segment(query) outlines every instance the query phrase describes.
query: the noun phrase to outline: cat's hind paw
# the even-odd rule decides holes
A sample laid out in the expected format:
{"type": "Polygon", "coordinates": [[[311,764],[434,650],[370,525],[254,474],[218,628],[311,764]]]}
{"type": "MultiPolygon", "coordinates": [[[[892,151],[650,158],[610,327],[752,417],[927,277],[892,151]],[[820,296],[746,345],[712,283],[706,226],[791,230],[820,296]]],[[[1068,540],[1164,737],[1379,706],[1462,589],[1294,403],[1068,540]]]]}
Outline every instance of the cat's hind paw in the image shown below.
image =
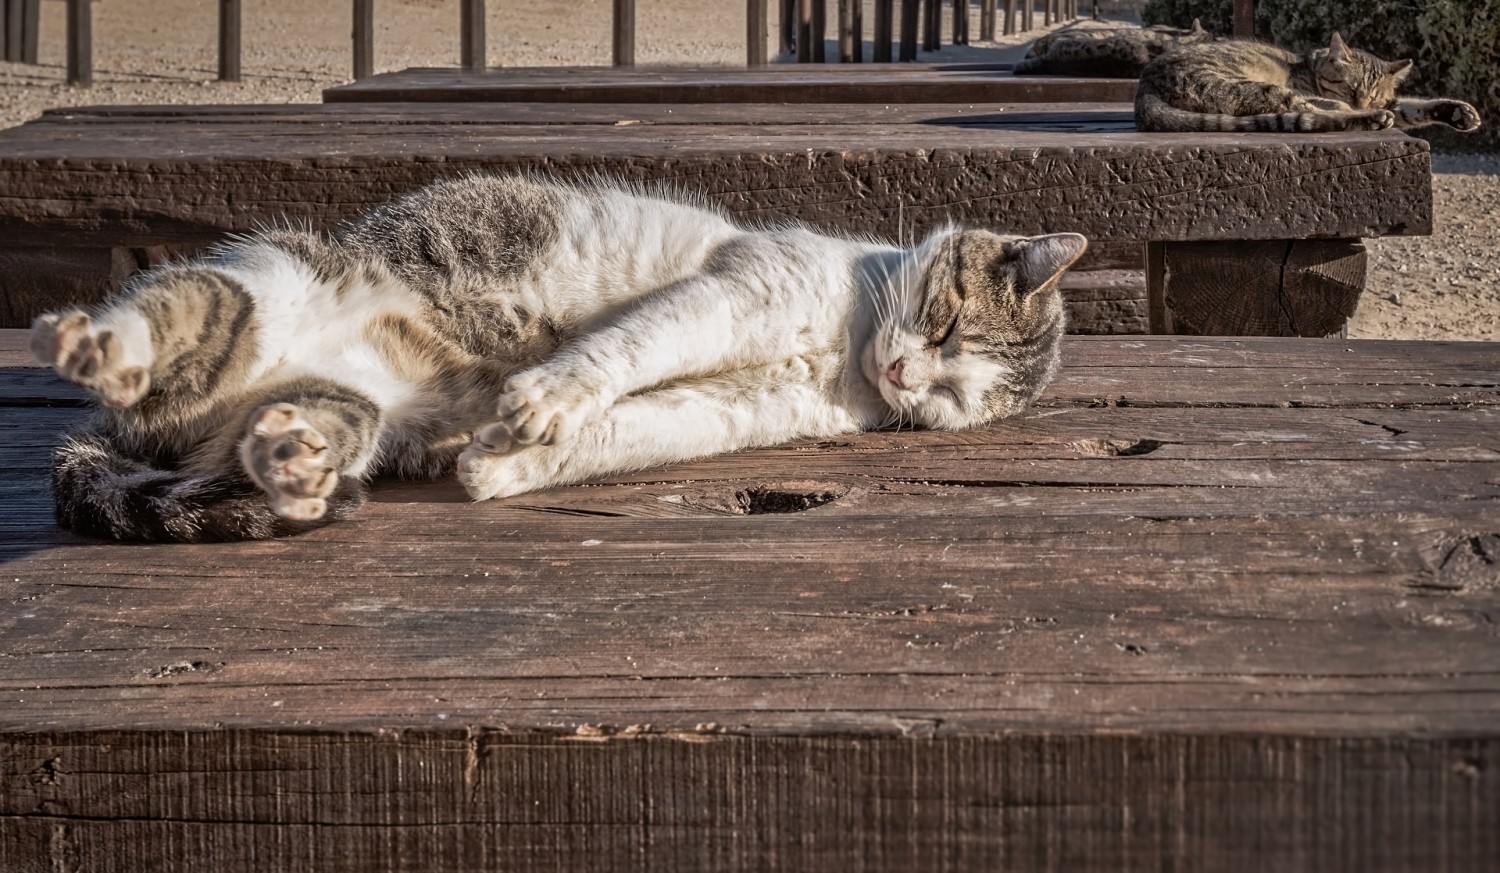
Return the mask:
{"type": "Polygon", "coordinates": [[[308,421],[299,407],[285,402],[261,407],[251,416],[246,435],[240,446],[240,456],[246,472],[271,497],[273,509],[281,517],[298,521],[309,521],[321,518],[327,511],[326,499],[338,483],[338,471],[327,462],[329,445],[322,434],[308,421]]]}
{"type": "Polygon", "coordinates": [[[575,380],[555,377],[540,367],[513,375],[507,381],[497,404],[498,421],[506,427],[513,442],[522,445],[554,445],[567,439],[598,416],[608,405],[597,392],[583,387],[575,380]]]}
{"type": "Polygon", "coordinates": [[[59,376],[94,393],[107,406],[120,409],[132,406],[146,394],[150,386],[149,371],[144,367],[127,364],[124,346],[112,331],[96,329],[88,314],[79,309],[68,312],[43,314],[33,321],[30,337],[31,349],[38,361],[53,367],[59,376]]]}

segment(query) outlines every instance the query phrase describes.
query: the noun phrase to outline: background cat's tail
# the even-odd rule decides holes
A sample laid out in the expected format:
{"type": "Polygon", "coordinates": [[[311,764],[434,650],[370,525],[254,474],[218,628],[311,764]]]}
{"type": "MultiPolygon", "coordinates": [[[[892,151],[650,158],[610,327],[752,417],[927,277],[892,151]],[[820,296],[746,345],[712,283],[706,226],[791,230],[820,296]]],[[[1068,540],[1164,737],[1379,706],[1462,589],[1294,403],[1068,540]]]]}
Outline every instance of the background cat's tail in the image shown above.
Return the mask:
{"type": "Polygon", "coordinates": [[[272,538],[307,531],[346,517],[365,503],[365,489],[360,481],[346,478],[328,498],[328,510],[323,518],[309,522],[292,522],[273,513],[268,497],[250,482],[154,469],[121,453],[103,433],[75,434],[53,454],[52,486],[57,522],[77,534],[126,541],[202,543],[272,538]]]}
{"type": "Polygon", "coordinates": [[[1137,128],[1142,131],[1232,132],[1237,131],[1251,131],[1308,132],[1346,129],[1347,124],[1336,123],[1332,115],[1306,112],[1293,112],[1238,116],[1187,111],[1174,107],[1143,86],[1137,93],[1135,100],[1135,117],[1137,128]]]}

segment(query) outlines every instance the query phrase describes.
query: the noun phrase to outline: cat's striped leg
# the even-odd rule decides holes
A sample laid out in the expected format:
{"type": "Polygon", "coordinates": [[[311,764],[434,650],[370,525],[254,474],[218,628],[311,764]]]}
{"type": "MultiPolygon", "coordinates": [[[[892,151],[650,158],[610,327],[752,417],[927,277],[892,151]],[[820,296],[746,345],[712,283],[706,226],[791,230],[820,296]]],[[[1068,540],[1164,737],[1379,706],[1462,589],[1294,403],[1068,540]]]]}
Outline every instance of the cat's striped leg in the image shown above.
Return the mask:
{"type": "Polygon", "coordinates": [[[267,392],[263,402],[250,415],[237,453],[248,476],[271,497],[274,512],[285,518],[301,521],[320,519],[327,510],[327,500],[338,484],[341,475],[362,475],[375,455],[382,426],[380,407],[357,391],[327,380],[308,378],[284,383],[267,392]]]}
{"type": "Polygon", "coordinates": [[[150,369],[154,356],[147,332],[142,330],[117,330],[97,326],[87,312],[76,310],[44,314],[33,321],[30,336],[32,353],[40,363],[53,367],[60,377],[92,392],[108,407],[123,408],[133,405],[145,395],[150,385],[150,369]]]}
{"type": "Polygon", "coordinates": [[[171,268],[145,277],[132,293],[91,314],[79,308],[40,316],[32,324],[31,349],[40,362],[53,366],[60,376],[95,393],[105,405],[116,408],[132,407],[150,391],[188,402],[213,395],[242,375],[255,355],[253,301],[240,284],[218,272],[196,268],[171,268]]]}
{"type": "Polygon", "coordinates": [[[459,457],[458,478],[474,500],[502,497],[583,481],[613,473],[646,468],[751,447],[773,445],[799,438],[832,436],[861,430],[860,422],[849,410],[829,402],[815,383],[755,384],[761,375],[752,373],[746,378],[726,377],[624,397],[561,445],[521,444],[512,441],[508,425],[500,421],[480,430],[470,448],[459,457]]]}
{"type": "Polygon", "coordinates": [[[1436,125],[1444,125],[1463,132],[1469,132],[1479,129],[1481,122],[1477,110],[1470,103],[1449,99],[1398,98],[1395,108],[1398,128],[1407,129],[1436,125]]]}

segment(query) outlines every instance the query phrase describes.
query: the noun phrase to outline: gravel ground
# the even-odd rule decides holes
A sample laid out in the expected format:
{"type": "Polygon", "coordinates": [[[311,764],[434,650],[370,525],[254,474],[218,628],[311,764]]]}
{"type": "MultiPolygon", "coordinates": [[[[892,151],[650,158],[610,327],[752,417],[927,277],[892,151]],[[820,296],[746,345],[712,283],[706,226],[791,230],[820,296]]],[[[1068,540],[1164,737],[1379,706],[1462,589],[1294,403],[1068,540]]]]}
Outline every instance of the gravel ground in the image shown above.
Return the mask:
{"type": "MultiPolygon", "coordinates": [[[[95,87],[83,90],[64,85],[64,3],[43,2],[40,66],[0,63],[0,127],[21,123],[48,107],[91,104],[319,102],[323,87],[347,81],[351,65],[349,3],[300,0],[244,0],[243,83],[216,82],[216,4],[202,0],[94,0],[95,87]]],[[[1369,285],[1350,332],[1357,337],[1500,340],[1500,157],[1489,155],[1434,155],[1436,224],[1434,236],[1372,240],[1369,285]]],[[[609,63],[611,0],[511,0],[488,4],[489,64],[518,66],[609,63]]],[[[650,0],[639,5],[636,60],[642,64],[743,64],[745,21],[741,0],[650,0]]],[[[457,64],[458,10],[453,0],[385,0],[377,5],[376,70],[457,64]]],[[[1014,59],[1027,39],[1015,38],[942,51],[933,60],[1014,59]]],[[[970,32],[977,33],[977,13],[970,32]]]]}

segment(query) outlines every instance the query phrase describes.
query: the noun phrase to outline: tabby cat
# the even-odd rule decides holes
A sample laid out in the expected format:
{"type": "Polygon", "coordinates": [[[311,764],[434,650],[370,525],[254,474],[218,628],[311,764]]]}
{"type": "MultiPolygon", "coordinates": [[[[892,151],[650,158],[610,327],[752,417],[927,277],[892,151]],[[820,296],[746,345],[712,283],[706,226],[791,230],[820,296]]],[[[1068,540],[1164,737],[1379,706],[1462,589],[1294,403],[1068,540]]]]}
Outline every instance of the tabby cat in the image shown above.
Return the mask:
{"type": "Polygon", "coordinates": [[[1204,30],[1196,18],[1191,29],[1185,30],[1162,26],[1142,27],[1113,23],[1106,25],[1088,22],[1071,25],[1045,35],[1033,43],[1026,55],[1013,69],[1016,74],[1041,74],[1111,78],[1137,78],[1151,60],[1175,47],[1213,41],[1218,38],[1204,30]]]}
{"type": "Polygon", "coordinates": [[[1064,316],[1057,280],[1087,247],[1076,233],[1021,238],[949,227],[908,248],[818,234],[802,227],[748,228],[707,207],[608,185],[572,186],[513,176],[474,176],[437,183],[395,200],[328,237],[284,228],[255,233],[196,261],[155,268],[95,312],[67,311],[40,316],[30,338],[36,357],[103,401],[95,420],[55,453],[53,483],[58,521],[76,532],[126,540],[208,541],[271,537],[343,518],[363,501],[363,480],[378,474],[427,479],[454,473],[477,501],[715,453],[899,424],[961,429],[1017,413],[1041,392],[1057,369],[1064,316]]]}
{"type": "Polygon", "coordinates": [[[1349,47],[1336,32],[1328,46],[1302,55],[1255,41],[1231,41],[1182,47],[1155,59],[1142,73],[1135,97],[1136,124],[1143,131],[1316,131],[1379,130],[1397,126],[1405,129],[1440,123],[1464,132],[1478,129],[1481,120],[1474,107],[1459,100],[1398,98],[1395,89],[1411,73],[1411,60],[1386,61],[1349,47]]]}

